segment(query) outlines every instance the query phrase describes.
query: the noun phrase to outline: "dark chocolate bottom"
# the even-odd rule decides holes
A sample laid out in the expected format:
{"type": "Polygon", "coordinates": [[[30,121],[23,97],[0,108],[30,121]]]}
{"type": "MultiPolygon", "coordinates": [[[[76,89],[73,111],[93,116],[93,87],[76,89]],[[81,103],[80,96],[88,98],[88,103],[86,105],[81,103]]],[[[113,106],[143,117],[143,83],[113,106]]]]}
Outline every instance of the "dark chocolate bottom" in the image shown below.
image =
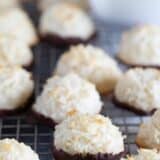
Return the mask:
{"type": "Polygon", "coordinates": [[[30,64],[29,64],[25,66],[23,66],[23,68],[30,72],[34,71],[33,70],[34,65],[35,67],[35,58],[36,46],[32,46],[31,48],[33,56],[33,59],[30,64]]]}
{"type": "Polygon", "coordinates": [[[157,109],[153,109],[152,111],[149,112],[146,112],[142,110],[136,108],[132,106],[125,103],[119,102],[114,95],[112,98],[112,101],[117,107],[124,108],[137,114],[142,115],[152,115],[156,110],[157,109]]]}
{"type": "Polygon", "coordinates": [[[41,39],[49,42],[54,44],[54,45],[59,47],[61,46],[76,45],[74,44],[84,43],[84,44],[89,42],[91,40],[95,38],[97,34],[95,31],[88,39],[84,40],[80,38],[72,37],[65,38],[61,37],[58,35],[50,33],[46,34],[41,36],[41,39]]]}
{"type": "Polygon", "coordinates": [[[108,154],[103,154],[99,153],[94,155],[93,154],[89,154],[85,155],[86,156],[80,154],[72,155],[69,154],[61,150],[56,150],[54,146],[53,151],[53,155],[55,159],[56,160],[119,160],[123,157],[125,156],[125,152],[122,152],[116,155],[108,154]]]}
{"type": "Polygon", "coordinates": [[[0,117],[3,117],[17,115],[22,114],[28,111],[30,108],[33,102],[33,98],[34,100],[33,96],[33,94],[26,102],[23,106],[24,107],[19,107],[15,109],[9,110],[4,109],[0,110],[0,117]]]}
{"type": "Polygon", "coordinates": [[[46,117],[43,115],[36,112],[32,110],[29,112],[29,114],[28,121],[33,124],[35,123],[39,123],[42,124],[47,125],[52,128],[54,129],[54,128],[57,123],[55,122],[50,118],[46,117]]]}
{"type": "Polygon", "coordinates": [[[160,65],[151,65],[137,64],[130,64],[124,61],[118,57],[117,58],[116,56],[117,60],[126,65],[130,68],[135,68],[135,67],[147,69],[145,68],[153,68],[160,69],[160,65]]]}
{"type": "Polygon", "coordinates": [[[27,109],[27,107],[22,107],[24,108],[20,108],[12,110],[4,110],[6,109],[0,110],[0,117],[11,116],[20,114],[26,111],[27,109]]]}
{"type": "Polygon", "coordinates": [[[25,66],[23,66],[23,68],[30,72],[32,71],[34,64],[34,59],[31,63],[25,66]]]}

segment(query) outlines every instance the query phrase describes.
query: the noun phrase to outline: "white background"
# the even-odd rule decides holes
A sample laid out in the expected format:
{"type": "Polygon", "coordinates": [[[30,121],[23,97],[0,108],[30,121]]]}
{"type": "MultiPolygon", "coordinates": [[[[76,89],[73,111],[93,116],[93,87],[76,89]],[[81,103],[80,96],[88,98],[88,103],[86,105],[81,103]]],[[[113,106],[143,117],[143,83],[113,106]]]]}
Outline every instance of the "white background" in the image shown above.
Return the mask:
{"type": "Polygon", "coordinates": [[[160,24],[160,0],[90,0],[90,2],[94,12],[100,16],[103,19],[120,23],[156,23],[160,24]]]}

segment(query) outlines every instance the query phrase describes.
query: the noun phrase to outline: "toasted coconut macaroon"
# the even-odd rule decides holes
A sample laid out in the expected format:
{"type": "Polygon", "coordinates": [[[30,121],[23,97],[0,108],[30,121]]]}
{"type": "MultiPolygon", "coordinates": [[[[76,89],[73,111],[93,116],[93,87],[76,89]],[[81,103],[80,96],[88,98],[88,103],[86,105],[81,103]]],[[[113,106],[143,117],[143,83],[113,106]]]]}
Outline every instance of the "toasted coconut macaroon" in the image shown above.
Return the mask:
{"type": "Polygon", "coordinates": [[[95,33],[95,28],[93,23],[89,16],[82,10],[80,8],[73,4],[69,3],[58,3],[46,9],[43,13],[41,17],[40,24],[40,33],[42,38],[55,44],[56,45],[63,45],[76,44],[81,42],[83,43],[87,42],[94,37],[95,33]],[[59,12],[62,11],[64,12],[59,12]],[[82,24],[83,21],[83,26],[82,24]]]}
{"type": "Polygon", "coordinates": [[[49,124],[49,125],[54,127],[54,124],[56,124],[60,122],[66,118],[67,117],[73,115],[77,113],[82,113],[95,114],[100,112],[102,107],[102,103],[99,95],[95,88],[95,86],[89,82],[80,78],[80,77],[75,74],[71,73],[63,77],[55,76],[50,78],[47,82],[42,93],[38,98],[34,106],[33,107],[33,112],[40,121],[49,124]]]}
{"type": "Polygon", "coordinates": [[[13,65],[26,66],[24,67],[30,66],[33,60],[33,57],[32,52],[28,45],[22,41],[11,35],[2,34],[2,36],[0,33],[0,65],[4,65],[8,64],[13,65]]]}
{"type": "Polygon", "coordinates": [[[30,46],[35,45],[33,44],[37,43],[37,37],[35,29],[29,17],[28,16],[22,9],[15,8],[13,9],[7,10],[0,12],[0,34],[8,34],[12,35],[16,37],[25,43],[30,46]]]}
{"type": "Polygon", "coordinates": [[[13,8],[19,7],[19,1],[17,0],[0,0],[0,11],[13,8]]]}
{"type": "Polygon", "coordinates": [[[47,9],[51,6],[56,4],[57,3],[65,2],[70,3],[74,3],[72,4],[77,5],[83,9],[88,10],[89,6],[88,1],[84,0],[75,0],[77,1],[73,0],[39,0],[38,5],[39,10],[43,11],[47,9]]]}
{"type": "Polygon", "coordinates": [[[141,124],[136,140],[137,145],[141,147],[146,148],[156,149],[160,150],[160,124],[159,126],[160,118],[160,110],[156,111],[155,113],[149,121],[141,124]]]}
{"type": "Polygon", "coordinates": [[[129,65],[136,66],[149,67],[147,66],[154,67],[160,67],[160,46],[159,48],[160,40],[160,26],[149,25],[146,25],[142,26],[136,27],[123,34],[120,46],[120,50],[118,56],[120,60],[129,65]]]}
{"type": "Polygon", "coordinates": [[[137,155],[131,156],[127,158],[121,159],[124,160],[160,160],[160,152],[159,152],[156,150],[142,149],[139,150],[137,155]]]}
{"type": "Polygon", "coordinates": [[[114,95],[114,100],[118,105],[143,114],[149,114],[156,110],[160,108],[160,97],[159,99],[160,91],[160,71],[157,69],[150,69],[134,68],[136,69],[131,69],[126,72],[123,77],[120,78],[115,88],[114,95]]]}
{"type": "Polygon", "coordinates": [[[31,78],[31,74],[25,70],[19,67],[15,66],[0,66],[0,107],[0,115],[3,116],[13,114],[24,109],[25,105],[24,105],[32,94],[34,83],[33,85],[33,81],[31,78]]]}
{"type": "Polygon", "coordinates": [[[61,159],[70,160],[75,160],[79,159],[84,160],[120,160],[122,155],[124,154],[124,141],[123,143],[124,138],[118,128],[118,127],[114,126],[109,118],[107,118],[101,115],[100,115],[77,114],[68,118],[58,125],[56,126],[54,136],[54,143],[53,152],[55,160],[63,160],[61,159]]]}
{"type": "Polygon", "coordinates": [[[0,141],[0,159],[3,160],[39,160],[39,158],[38,154],[33,151],[30,146],[27,145],[21,142],[21,143],[14,139],[3,139],[1,140],[0,141]]]}
{"type": "Polygon", "coordinates": [[[122,73],[121,72],[115,60],[114,60],[105,53],[106,52],[101,49],[90,45],[85,46],[83,45],[79,45],[77,46],[71,47],[69,51],[65,52],[61,57],[57,65],[57,67],[55,73],[56,74],[60,75],[64,75],[70,72],[74,72],[78,74],[82,77],[90,81],[95,84],[97,88],[100,93],[107,93],[113,90],[117,81],[120,77],[122,73]]]}

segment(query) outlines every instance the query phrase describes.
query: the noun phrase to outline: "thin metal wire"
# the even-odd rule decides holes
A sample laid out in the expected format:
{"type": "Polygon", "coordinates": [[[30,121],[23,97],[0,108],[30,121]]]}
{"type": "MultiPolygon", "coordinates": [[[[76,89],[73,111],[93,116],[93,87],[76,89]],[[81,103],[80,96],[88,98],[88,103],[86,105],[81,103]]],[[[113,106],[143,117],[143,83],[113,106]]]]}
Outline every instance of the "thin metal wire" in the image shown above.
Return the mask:
{"type": "Polygon", "coordinates": [[[4,120],[0,119],[0,138],[1,140],[2,132],[2,125],[3,121],[4,120]]]}
{"type": "Polygon", "coordinates": [[[35,126],[34,129],[34,150],[37,151],[37,134],[38,136],[37,126],[35,126]]]}
{"type": "Polygon", "coordinates": [[[19,140],[20,130],[20,119],[18,117],[17,122],[17,124],[16,129],[17,127],[16,132],[16,139],[19,140]]]}

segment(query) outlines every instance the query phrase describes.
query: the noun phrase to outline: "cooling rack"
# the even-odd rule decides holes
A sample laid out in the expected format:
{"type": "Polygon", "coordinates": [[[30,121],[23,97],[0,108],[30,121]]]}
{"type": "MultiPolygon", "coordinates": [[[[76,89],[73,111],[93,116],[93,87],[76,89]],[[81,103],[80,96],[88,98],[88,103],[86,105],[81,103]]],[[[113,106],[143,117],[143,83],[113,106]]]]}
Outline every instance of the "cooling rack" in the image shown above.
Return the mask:
{"type": "MultiPolygon", "coordinates": [[[[47,126],[39,125],[34,125],[28,124],[26,120],[28,116],[24,115],[2,118],[4,119],[0,119],[0,138],[14,138],[27,144],[31,146],[39,155],[41,160],[52,160],[52,153],[51,149],[53,138],[53,133],[52,129],[48,128],[47,126]]],[[[112,103],[109,97],[103,95],[102,100],[104,101],[104,105],[102,113],[103,114],[112,118],[113,123],[119,126],[124,135],[128,136],[125,141],[126,150],[132,153],[135,153],[137,148],[134,142],[136,134],[138,130],[139,125],[142,121],[146,120],[146,117],[139,116],[131,112],[124,109],[119,108],[112,103]]],[[[41,42],[33,49],[35,60],[34,64],[31,70],[33,73],[35,84],[34,99],[39,95],[47,78],[51,75],[54,69],[56,63],[59,57],[65,49],[61,49],[57,48],[52,45],[48,44],[45,42],[41,42]]],[[[118,49],[119,40],[122,32],[128,28],[127,26],[106,23],[99,20],[93,16],[96,26],[98,34],[97,38],[91,42],[91,43],[104,49],[114,57],[118,49]]],[[[26,8],[34,20],[38,19],[37,14],[33,11],[34,7],[30,4],[27,4],[26,8]]],[[[121,68],[124,70],[126,67],[120,64],[121,68]]]]}

